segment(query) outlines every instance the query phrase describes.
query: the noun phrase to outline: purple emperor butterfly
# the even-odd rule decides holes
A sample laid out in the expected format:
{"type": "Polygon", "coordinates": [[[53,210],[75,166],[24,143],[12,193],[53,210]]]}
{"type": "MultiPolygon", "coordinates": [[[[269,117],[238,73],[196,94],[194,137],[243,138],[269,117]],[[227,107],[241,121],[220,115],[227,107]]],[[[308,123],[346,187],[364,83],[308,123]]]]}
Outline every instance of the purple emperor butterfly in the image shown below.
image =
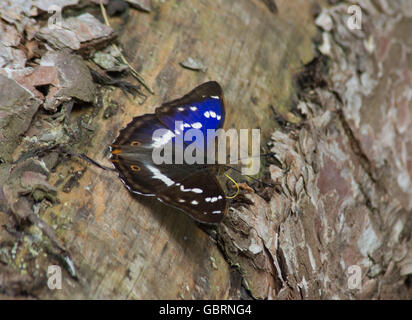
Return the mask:
{"type": "MultiPolygon", "coordinates": [[[[228,203],[225,194],[216,178],[218,164],[188,164],[184,158],[182,163],[164,164],[156,164],[153,160],[153,150],[169,143],[175,144],[178,139],[183,139],[188,129],[198,129],[207,138],[194,140],[195,143],[207,150],[210,145],[215,145],[216,136],[207,135],[207,130],[222,128],[225,117],[225,110],[223,92],[219,84],[213,80],[200,85],[181,98],[163,104],[155,110],[155,114],[146,114],[135,118],[122,130],[111,146],[111,160],[119,174],[120,179],[131,192],[147,196],[154,196],[161,201],[186,213],[199,222],[211,224],[219,223],[225,215],[228,209],[228,203]],[[161,137],[153,134],[157,129],[163,129],[161,137]],[[181,128],[175,128],[175,123],[181,123],[181,128]]],[[[175,159],[175,148],[172,148],[173,159],[175,159]]],[[[183,149],[188,148],[188,144],[183,144],[183,149]]]]}

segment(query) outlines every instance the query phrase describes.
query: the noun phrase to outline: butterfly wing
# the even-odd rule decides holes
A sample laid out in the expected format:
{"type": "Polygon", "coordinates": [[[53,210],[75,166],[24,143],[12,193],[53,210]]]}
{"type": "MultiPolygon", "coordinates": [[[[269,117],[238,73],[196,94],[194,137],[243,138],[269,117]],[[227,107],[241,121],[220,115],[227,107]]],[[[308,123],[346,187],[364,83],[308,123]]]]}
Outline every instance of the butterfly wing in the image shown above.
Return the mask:
{"type": "MultiPolygon", "coordinates": [[[[154,142],[152,136],[155,129],[165,129],[166,137],[170,131],[159,125],[155,116],[148,114],[133,119],[126,128],[120,131],[119,136],[111,146],[112,155],[110,159],[119,173],[120,179],[131,192],[146,195],[155,196],[163,202],[179,209],[192,216],[195,220],[205,223],[219,223],[227,211],[227,202],[223,191],[215,177],[204,165],[170,164],[161,164],[157,165],[153,163],[152,154],[154,142]]],[[[168,135],[169,139],[173,139],[173,135],[168,135]]],[[[167,139],[163,139],[163,143],[168,143],[167,139]]]]}
{"type": "Polygon", "coordinates": [[[167,204],[177,208],[189,214],[194,219],[200,222],[212,224],[219,223],[223,218],[228,209],[228,204],[224,192],[216,178],[207,170],[199,170],[190,174],[187,178],[177,182],[156,195],[158,199],[167,204]]]}
{"type": "Polygon", "coordinates": [[[218,83],[214,81],[209,81],[197,87],[181,98],[162,104],[156,111],[156,115],[163,124],[174,132],[176,136],[183,140],[186,132],[190,129],[197,129],[203,134],[204,140],[202,143],[205,151],[212,140],[217,136],[208,134],[207,130],[212,129],[216,130],[223,127],[225,116],[225,109],[222,89],[218,83]],[[181,125],[176,127],[177,122],[181,125]]]}
{"type": "MultiPolygon", "coordinates": [[[[153,148],[153,134],[156,130],[161,129],[166,129],[164,125],[158,121],[155,115],[151,114],[147,114],[133,118],[131,122],[124,128],[120,131],[118,136],[112,145],[123,146],[136,146],[136,145],[147,148],[153,148]]],[[[173,132],[170,132],[171,137],[175,137],[174,136],[173,132]]]]}
{"type": "Polygon", "coordinates": [[[196,220],[205,223],[217,223],[221,221],[228,209],[225,195],[216,178],[205,165],[171,164],[155,164],[153,160],[153,150],[164,146],[170,142],[174,148],[176,136],[183,138],[184,132],[173,132],[170,127],[175,120],[180,120],[196,129],[195,123],[203,121],[200,130],[215,129],[222,127],[224,119],[224,107],[222,90],[216,82],[208,82],[196,88],[191,92],[180,99],[164,104],[156,110],[156,114],[147,114],[134,118],[125,128],[120,131],[118,136],[111,146],[111,160],[118,172],[121,180],[130,191],[139,194],[155,196],[160,200],[187,213],[196,220]],[[161,130],[161,134],[155,137],[154,134],[156,130],[161,130]],[[198,111],[192,110],[195,105],[198,111]]]}
{"type": "MultiPolygon", "coordinates": [[[[174,133],[164,127],[153,114],[146,114],[135,118],[124,128],[120,131],[118,136],[111,146],[111,156],[110,161],[112,162],[119,173],[119,176],[128,189],[133,192],[145,195],[153,195],[161,188],[171,183],[168,179],[175,177],[166,177],[153,162],[153,149],[157,147],[160,148],[174,139],[174,133]],[[164,133],[158,138],[153,138],[154,132],[159,129],[164,133]]],[[[184,168],[180,168],[175,165],[170,165],[174,167],[166,170],[173,173],[174,176],[185,175],[184,168]]]]}
{"type": "Polygon", "coordinates": [[[155,196],[164,203],[179,209],[188,214],[197,221],[211,224],[220,222],[227,211],[227,202],[225,195],[216,178],[204,167],[189,165],[154,165],[148,160],[143,160],[151,155],[147,153],[135,150],[133,153],[123,151],[115,156],[119,161],[114,163],[119,173],[120,178],[129,190],[134,193],[155,196]],[[133,169],[137,166],[141,168],[138,170],[133,169]]]}

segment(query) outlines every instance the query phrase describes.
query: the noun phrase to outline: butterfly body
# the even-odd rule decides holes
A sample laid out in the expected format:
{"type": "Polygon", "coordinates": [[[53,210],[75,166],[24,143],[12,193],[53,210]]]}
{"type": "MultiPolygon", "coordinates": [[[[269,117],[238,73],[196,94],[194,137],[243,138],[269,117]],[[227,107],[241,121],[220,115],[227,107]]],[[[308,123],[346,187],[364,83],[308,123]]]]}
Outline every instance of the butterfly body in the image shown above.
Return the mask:
{"type": "MultiPolygon", "coordinates": [[[[183,211],[199,222],[212,224],[221,222],[228,209],[228,203],[224,193],[216,177],[219,166],[215,164],[207,164],[206,157],[204,163],[188,163],[183,156],[182,162],[164,163],[157,164],[153,158],[153,151],[157,148],[162,148],[168,143],[174,147],[181,143],[183,151],[189,146],[184,142],[185,134],[191,129],[196,129],[203,134],[204,139],[195,139],[194,143],[203,148],[205,156],[210,145],[214,145],[215,136],[207,134],[209,129],[215,130],[222,128],[225,116],[224,102],[222,89],[217,82],[211,81],[199,86],[183,97],[163,104],[155,110],[155,114],[146,114],[135,118],[122,130],[111,146],[111,155],[110,159],[119,173],[119,177],[131,192],[147,196],[154,196],[161,201],[183,211]],[[176,123],[180,124],[180,128],[176,128],[176,123]]],[[[176,161],[176,151],[172,147],[171,152],[176,161]]]]}

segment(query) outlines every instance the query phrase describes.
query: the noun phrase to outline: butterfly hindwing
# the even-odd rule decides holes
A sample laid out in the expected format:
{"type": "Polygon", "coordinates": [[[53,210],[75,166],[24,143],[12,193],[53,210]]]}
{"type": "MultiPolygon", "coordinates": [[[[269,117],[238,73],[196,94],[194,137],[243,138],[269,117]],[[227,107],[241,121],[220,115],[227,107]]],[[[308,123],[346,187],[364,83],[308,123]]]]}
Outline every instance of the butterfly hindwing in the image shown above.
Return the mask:
{"type": "Polygon", "coordinates": [[[219,223],[223,218],[228,208],[226,197],[215,176],[214,176],[207,170],[200,170],[193,173],[188,177],[180,181],[176,181],[176,183],[160,193],[157,196],[160,200],[183,211],[188,213],[196,220],[205,223],[219,223]]]}
{"type": "MultiPolygon", "coordinates": [[[[119,173],[119,176],[122,181],[131,192],[146,195],[155,195],[160,190],[168,186],[170,178],[160,172],[158,168],[152,165],[151,156],[151,152],[150,150],[138,147],[131,148],[127,147],[128,148],[119,148],[113,150],[112,158],[110,159],[119,173]]],[[[175,173],[179,175],[179,172],[175,173]]]]}

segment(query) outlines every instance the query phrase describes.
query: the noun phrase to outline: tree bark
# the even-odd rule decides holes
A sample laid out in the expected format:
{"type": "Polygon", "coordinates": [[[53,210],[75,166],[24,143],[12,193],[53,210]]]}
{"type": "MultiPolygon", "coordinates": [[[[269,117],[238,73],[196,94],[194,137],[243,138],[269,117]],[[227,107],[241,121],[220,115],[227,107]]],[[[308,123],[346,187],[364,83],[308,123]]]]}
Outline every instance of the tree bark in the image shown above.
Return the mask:
{"type": "MultiPolygon", "coordinates": [[[[155,91],[142,104],[118,89],[100,88],[96,104],[74,108],[68,124],[46,124],[51,115],[39,109],[25,134],[29,138],[58,130],[60,140],[107,166],[108,146],[133,117],[153,112],[161,103],[181,96],[206,80],[216,80],[223,86],[226,102],[226,129],[261,128],[262,148],[276,153],[275,160],[263,160],[262,178],[267,172],[276,189],[256,184],[253,192],[245,190],[232,202],[228,215],[216,229],[206,232],[187,216],[150,198],[133,196],[123,186],[116,173],[101,170],[75,158],[61,159],[54,153],[32,157],[31,171],[42,175],[41,162],[53,169],[46,182],[35,176],[46,197],[20,191],[21,185],[11,183],[10,176],[19,165],[7,160],[1,165],[0,180],[9,182],[0,194],[0,223],[8,226],[0,231],[0,294],[17,297],[25,292],[36,298],[68,299],[238,299],[243,298],[270,299],[411,299],[410,276],[412,269],[412,102],[412,39],[409,33],[412,23],[409,1],[364,1],[361,8],[362,20],[361,30],[351,30],[347,25],[348,3],[338,2],[332,5],[325,1],[276,1],[277,11],[271,10],[266,1],[229,0],[225,1],[153,1],[151,13],[130,10],[128,20],[111,19],[127,58],[155,91]],[[47,267],[58,264],[63,268],[62,290],[51,290],[47,285],[47,267]],[[190,57],[207,67],[206,73],[184,69],[179,64],[190,57]],[[11,204],[6,199],[27,199],[11,204]],[[28,214],[31,205],[37,210],[28,214]]],[[[27,150],[27,145],[20,145],[11,156],[15,161],[27,150]]]]}

